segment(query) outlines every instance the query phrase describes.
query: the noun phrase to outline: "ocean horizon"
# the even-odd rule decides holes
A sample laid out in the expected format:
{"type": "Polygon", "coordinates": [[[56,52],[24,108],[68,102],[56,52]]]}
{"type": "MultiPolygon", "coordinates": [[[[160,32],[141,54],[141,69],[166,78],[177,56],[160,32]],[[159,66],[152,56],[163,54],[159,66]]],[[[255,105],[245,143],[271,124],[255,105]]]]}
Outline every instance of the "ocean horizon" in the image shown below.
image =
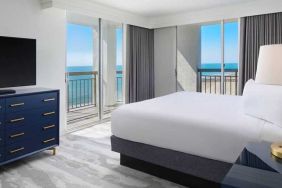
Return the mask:
{"type": "MultiPolygon", "coordinates": [[[[214,63],[208,62],[210,63],[201,63],[200,67],[198,68],[205,69],[221,69],[221,63],[214,63]]],[[[225,63],[224,66],[225,69],[238,69],[238,63],[225,63]]]]}
{"type": "MultiPolygon", "coordinates": [[[[67,72],[86,72],[93,71],[93,66],[67,66],[67,72]]],[[[221,63],[216,63],[208,62],[206,63],[201,63],[201,66],[200,64],[199,68],[204,69],[221,69],[221,63]]],[[[238,63],[224,63],[225,69],[238,69],[238,63]]],[[[117,71],[121,71],[123,70],[123,66],[121,65],[117,65],[116,68],[117,71]]]]}

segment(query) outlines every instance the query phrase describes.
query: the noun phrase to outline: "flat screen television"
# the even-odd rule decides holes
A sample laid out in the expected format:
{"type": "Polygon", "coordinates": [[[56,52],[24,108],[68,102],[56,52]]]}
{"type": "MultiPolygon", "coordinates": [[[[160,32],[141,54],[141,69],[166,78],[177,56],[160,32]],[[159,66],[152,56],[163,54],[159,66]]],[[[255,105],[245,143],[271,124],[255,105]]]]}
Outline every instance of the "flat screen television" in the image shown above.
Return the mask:
{"type": "Polygon", "coordinates": [[[34,39],[17,38],[0,36],[0,88],[6,88],[22,86],[36,85],[36,40],[34,39]]]}

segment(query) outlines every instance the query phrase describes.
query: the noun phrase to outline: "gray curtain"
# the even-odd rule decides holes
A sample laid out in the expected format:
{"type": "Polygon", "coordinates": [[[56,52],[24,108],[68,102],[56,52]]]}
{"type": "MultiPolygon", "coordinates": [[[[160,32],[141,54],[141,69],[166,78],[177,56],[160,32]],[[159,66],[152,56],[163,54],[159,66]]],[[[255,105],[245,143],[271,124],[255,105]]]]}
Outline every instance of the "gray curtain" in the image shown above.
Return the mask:
{"type": "Polygon", "coordinates": [[[129,103],[136,102],[152,98],[154,97],[154,89],[155,91],[154,84],[154,30],[139,27],[135,26],[129,25],[127,31],[127,67],[126,69],[127,75],[126,98],[126,102],[129,103]]]}
{"type": "Polygon", "coordinates": [[[242,93],[245,83],[250,79],[254,79],[255,77],[260,46],[262,45],[275,44],[282,44],[282,13],[273,13],[275,14],[270,14],[255,16],[241,18],[241,24],[240,29],[241,27],[240,36],[241,36],[240,43],[240,84],[240,93],[242,93]]]}

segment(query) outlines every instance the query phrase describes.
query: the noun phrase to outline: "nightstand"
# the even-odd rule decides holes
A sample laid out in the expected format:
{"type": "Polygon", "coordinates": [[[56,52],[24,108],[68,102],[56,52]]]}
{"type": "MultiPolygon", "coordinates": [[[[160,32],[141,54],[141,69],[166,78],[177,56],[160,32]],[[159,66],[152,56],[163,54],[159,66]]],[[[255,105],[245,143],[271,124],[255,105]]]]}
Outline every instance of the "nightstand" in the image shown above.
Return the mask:
{"type": "Polygon", "coordinates": [[[282,188],[282,160],[277,158],[272,155],[270,147],[271,143],[265,142],[259,143],[249,143],[244,149],[239,157],[225,177],[222,183],[222,187],[225,188],[267,188],[265,187],[282,188]]]}

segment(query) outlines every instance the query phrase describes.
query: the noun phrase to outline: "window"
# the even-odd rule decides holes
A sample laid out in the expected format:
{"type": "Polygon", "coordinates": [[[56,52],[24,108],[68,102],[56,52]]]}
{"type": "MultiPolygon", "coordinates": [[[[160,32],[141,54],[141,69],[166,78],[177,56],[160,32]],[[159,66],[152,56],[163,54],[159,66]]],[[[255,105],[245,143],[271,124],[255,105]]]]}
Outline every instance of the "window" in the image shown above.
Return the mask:
{"type": "Polygon", "coordinates": [[[112,110],[123,104],[124,100],[123,83],[124,76],[123,75],[123,31],[122,24],[95,18],[73,14],[68,14],[67,35],[67,59],[66,76],[68,108],[68,129],[73,130],[89,125],[107,118],[110,118],[112,110]]]}
{"type": "Polygon", "coordinates": [[[238,82],[238,66],[239,62],[238,41],[238,21],[223,21],[221,22],[217,22],[205,24],[194,24],[177,27],[177,86],[178,90],[192,91],[196,91],[208,93],[221,94],[236,95],[238,92],[237,88],[238,82]]]}
{"type": "Polygon", "coordinates": [[[238,57],[238,22],[223,22],[214,24],[210,24],[201,26],[201,64],[199,68],[199,72],[200,91],[207,93],[217,93],[232,95],[238,95],[238,66],[239,62],[238,57]]]}

